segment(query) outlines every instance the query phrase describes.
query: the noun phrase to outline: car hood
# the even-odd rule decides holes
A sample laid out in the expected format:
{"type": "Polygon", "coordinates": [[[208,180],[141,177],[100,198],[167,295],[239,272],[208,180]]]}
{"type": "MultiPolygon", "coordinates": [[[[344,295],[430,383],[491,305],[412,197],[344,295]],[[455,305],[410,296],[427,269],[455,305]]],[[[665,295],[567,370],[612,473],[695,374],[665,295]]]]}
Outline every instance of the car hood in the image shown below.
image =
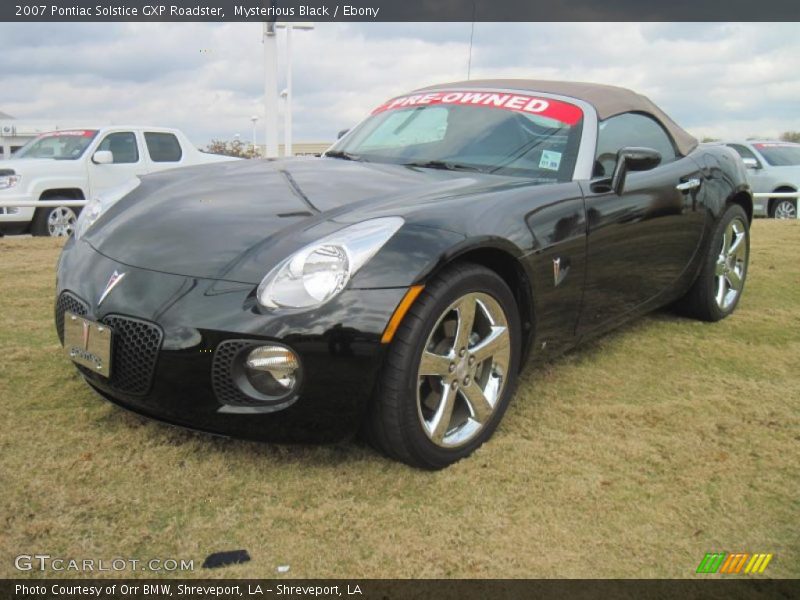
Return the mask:
{"type": "Polygon", "coordinates": [[[121,263],[136,267],[200,278],[256,283],[279,261],[301,246],[347,224],[386,214],[402,215],[420,204],[438,198],[469,194],[511,178],[325,158],[242,161],[185,168],[143,177],[141,186],[109,209],[87,233],[83,239],[102,254],[121,263]]]}
{"type": "Polygon", "coordinates": [[[17,174],[23,175],[31,173],[59,173],[68,172],[73,173],[82,167],[80,160],[58,160],[50,158],[14,158],[0,162],[0,168],[4,169],[11,169],[17,174]]]}

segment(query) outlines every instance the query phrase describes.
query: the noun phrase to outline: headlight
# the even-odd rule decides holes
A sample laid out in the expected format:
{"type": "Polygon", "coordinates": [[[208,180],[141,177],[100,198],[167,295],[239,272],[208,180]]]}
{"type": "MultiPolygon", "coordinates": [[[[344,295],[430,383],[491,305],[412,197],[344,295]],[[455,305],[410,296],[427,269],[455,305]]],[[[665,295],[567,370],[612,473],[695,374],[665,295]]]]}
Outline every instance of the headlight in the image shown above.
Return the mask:
{"type": "Polygon", "coordinates": [[[84,206],[77,220],[74,235],[75,239],[82,237],[104,212],[118,201],[127,195],[139,186],[141,182],[138,178],[133,178],[118,186],[113,187],[101,193],[84,206]]]}
{"type": "Polygon", "coordinates": [[[13,173],[10,174],[0,175],[0,190],[10,188],[15,186],[21,180],[21,176],[13,173]]]}
{"type": "Polygon", "coordinates": [[[301,249],[281,263],[266,275],[258,287],[257,298],[261,305],[270,308],[306,308],[320,306],[340,293],[351,279],[403,225],[404,221],[401,217],[383,217],[362,222],[345,228],[301,249]]]}

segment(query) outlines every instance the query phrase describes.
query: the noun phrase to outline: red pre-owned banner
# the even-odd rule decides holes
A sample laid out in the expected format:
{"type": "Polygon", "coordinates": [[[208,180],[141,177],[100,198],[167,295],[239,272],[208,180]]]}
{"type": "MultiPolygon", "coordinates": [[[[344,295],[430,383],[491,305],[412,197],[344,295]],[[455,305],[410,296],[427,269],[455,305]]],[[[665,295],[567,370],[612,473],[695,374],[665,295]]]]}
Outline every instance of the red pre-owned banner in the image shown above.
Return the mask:
{"type": "Polygon", "coordinates": [[[66,136],[79,137],[89,137],[93,136],[96,132],[96,130],[59,130],[41,134],[39,137],[62,137],[66,136]]]}
{"type": "Polygon", "coordinates": [[[387,110],[434,105],[444,105],[449,104],[483,106],[493,108],[536,114],[570,125],[578,124],[582,116],[582,111],[579,107],[562,101],[521,94],[497,92],[453,91],[443,91],[417,94],[395,98],[383,104],[372,112],[376,114],[387,110]]]}

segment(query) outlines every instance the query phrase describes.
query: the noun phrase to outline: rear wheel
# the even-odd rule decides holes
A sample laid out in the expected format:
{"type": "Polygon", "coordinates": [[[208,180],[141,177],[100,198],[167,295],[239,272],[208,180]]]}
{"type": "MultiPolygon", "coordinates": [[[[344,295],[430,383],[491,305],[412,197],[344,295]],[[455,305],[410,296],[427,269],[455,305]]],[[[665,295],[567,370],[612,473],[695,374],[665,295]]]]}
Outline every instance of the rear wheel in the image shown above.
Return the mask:
{"type": "Polygon", "coordinates": [[[707,321],[718,321],[732,313],[738,304],[744,288],[748,269],[750,240],[749,233],[749,222],[743,207],[734,204],[728,207],[717,224],[705,262],[697,279],[687,294],[678,304],[678,308],[688,316],[707,321]]]}
{"type": "Polygon", "coordinates": [[[772,203],[770,214],[771,217],[778,219],[797,219],[797,208],[794,200],[784,198],[782,199],[775,199],[772,203]]]}
{"type": "Polygon", "coordinates": [[[512,292],[497,274],[481,266],[465,263],[449,268],[431,282],[406,316],[392,343],[366,425],[370,442],[388,455],[414,466],[429,469],[440,469],[470,454],[491,436],[499,423],[513,393],[519,368],[520,320],[512,292]]]}

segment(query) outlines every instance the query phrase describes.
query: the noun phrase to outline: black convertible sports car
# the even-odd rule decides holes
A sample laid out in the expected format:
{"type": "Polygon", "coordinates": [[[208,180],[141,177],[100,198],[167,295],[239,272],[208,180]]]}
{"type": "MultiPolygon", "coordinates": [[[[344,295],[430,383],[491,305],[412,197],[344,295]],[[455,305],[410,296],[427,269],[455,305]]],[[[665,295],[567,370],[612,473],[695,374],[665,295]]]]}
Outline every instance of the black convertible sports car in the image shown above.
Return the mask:
{"type": "Polygon", "coordinates": [[[239,437],[280,441],[333,441],[362,430],[373,444],[392,457],[423,468],[441,468],[471,453],[494,432],[513,394],[518,374],[528,357],[548,357],[657,307],[675,303],[686,313],[709,322],[724,318],[737,307],[747,274],[752,200],[740,159],[725,146],[702,147],[645,97],[624,89],[592,84],[486,79],[425,88],[384,103],[320,158],[246,161],[199,166],[146,176],[92,201],[81,213],[75,237],[66,244],[58,265],[55,324],[67,352],[90,385],[108,399],[134,411],[189,428],[239,437]]]}

